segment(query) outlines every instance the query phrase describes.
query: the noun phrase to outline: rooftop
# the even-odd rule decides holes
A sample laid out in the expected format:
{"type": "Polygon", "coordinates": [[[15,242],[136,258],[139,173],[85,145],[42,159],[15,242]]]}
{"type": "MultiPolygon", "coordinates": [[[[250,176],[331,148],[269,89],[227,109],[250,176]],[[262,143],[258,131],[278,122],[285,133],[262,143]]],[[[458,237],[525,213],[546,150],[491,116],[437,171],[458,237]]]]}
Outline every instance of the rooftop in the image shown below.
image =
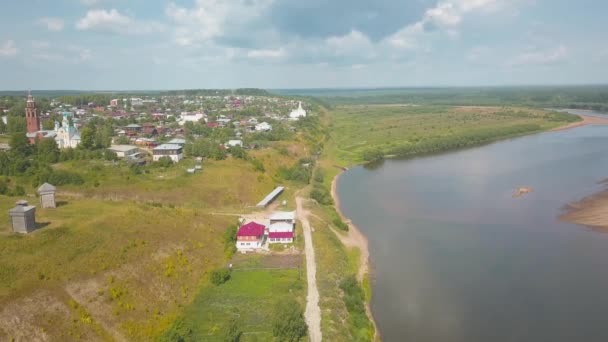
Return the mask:
{"type": "Polygon", "coordinates": [[[56,189],[56,187],[50,184],[45,182],[45,183],[41,185],[38,189],[38,192],[44,192],[55,191],[56,189]]]}
{"type": "Polygon", "coordinates": [[[182,146],[175,144],[162,144],[152,149],[155,150],[177,150],[182,149],[182,146]]]}
{"type": "Polygon", "coordinates": [[[111,145],[109,149],[113,151],[124,152],[130,151],[134,149],[138,149],[138,147],[131,145],[111,145]]]}
{"type": "Polygon", "coordinates": [[[259,224],[255,222],[250,222],[240,227],[237,233],[237,236],[259,236],[263,235],[265,230],[265,226],[261,224],[259,224]]]}
{"type": "Polygon", "coordinates": [[[173,139],[166,144],[185,144],[186,142],[186,140],[185,139],[175,138],[173,139]]]}
{"type": "Polygon", "coordinates": [[[293,238],[293,232],[269,232],[269,238],[293,238]]]}
{"type": "Polygon", "coordinates": [[[293,211],[291,212],[277,212],[273,213],[270,217],[270,220],[295,220],[295,212],[293,211]]]}

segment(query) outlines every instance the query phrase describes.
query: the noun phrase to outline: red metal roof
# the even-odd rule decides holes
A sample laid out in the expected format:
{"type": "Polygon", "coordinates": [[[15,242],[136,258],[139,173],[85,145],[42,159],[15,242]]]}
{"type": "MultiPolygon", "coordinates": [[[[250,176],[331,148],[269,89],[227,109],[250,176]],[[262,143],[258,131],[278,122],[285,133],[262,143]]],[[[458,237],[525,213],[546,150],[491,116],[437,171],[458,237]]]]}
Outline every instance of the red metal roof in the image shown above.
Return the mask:
{"type": "Polygon", "coordinates": [[[265,226],[261,224],[259,224],[255,222],[251,222],[249,223],[244,225],[240,227],[237,233],[237,236],[259,236],[263,235],[265,230],[265,226]]]}
{"type": "Polygon", "coordinates": [[[269,238],[293,238],[293,232],[269,232],[269,238]]]}

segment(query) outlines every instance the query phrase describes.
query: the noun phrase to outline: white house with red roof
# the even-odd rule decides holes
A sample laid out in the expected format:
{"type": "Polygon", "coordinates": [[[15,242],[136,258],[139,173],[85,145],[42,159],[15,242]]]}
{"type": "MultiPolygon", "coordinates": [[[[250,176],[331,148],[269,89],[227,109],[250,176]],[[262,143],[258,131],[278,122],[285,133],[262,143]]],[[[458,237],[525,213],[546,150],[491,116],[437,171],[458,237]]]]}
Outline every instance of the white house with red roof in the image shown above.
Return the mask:
{"type": "Polygon", "coordinates": [[[239,229],[237,233],[237,239],[236,246],[238,251],[244,252],[262,248],[264,244],[266,227],[264,225],[254,222],[249,222],[249,223],[242,225],[239,229]]]}

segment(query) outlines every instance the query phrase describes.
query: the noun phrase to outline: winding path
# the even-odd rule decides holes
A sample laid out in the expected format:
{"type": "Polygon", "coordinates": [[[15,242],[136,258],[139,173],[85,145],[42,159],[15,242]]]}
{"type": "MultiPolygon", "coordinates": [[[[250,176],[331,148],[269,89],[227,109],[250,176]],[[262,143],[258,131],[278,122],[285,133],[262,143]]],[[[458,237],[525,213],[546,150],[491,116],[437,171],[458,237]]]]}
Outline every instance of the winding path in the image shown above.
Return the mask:
{"type": "Polygon", "coordinates": [[[320,328],[321,318],[321,313],[319,305],[319,294],[316,282],[316,263],[314,250],[312,242],[312,236],[310,224],[308,219],[309,213],[303,206],[304,199],[302,197],[296,196],[297,211],[297,215],[302,224],[304,237],[307,275],[307,284],[308,291],[305,312],[305,319],[308,325],[310,341],[313,342],[320,342],[322,339],[321,326],[320,328]]]}

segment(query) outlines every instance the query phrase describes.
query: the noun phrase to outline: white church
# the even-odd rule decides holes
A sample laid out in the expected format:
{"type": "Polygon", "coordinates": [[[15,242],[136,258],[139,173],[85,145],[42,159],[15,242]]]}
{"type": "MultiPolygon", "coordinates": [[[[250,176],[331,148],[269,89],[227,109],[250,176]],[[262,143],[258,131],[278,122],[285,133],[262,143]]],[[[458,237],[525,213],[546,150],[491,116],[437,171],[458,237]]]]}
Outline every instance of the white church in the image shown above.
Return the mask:
{"type": "Polygon", "coordinates": [[[292,120],[297,120],[302,117],[306,117],[306,112],[302,107],[302,103],[300,100],[299,103],[298,108],[294,110],[289,114],[289,118],[292,120]]]}
{"type": "Polygon", "coordinates": [[[53,138],[57,144],[58,148],[62,149],[65,148],[76,148],[80,143],[81,138],[80,133],[76,126],[72,123],[70,121],[72,114],[68,112],[62,113],[63,118],[61,123],[55,121],[54,130],[40,130],[36,132],[27,133],[27,137],[31,139],[37,139],[38,137],[45,138],[53,138]]]}
{"type": "Polygon", "coordinates": [[[55,123],[54,131],[56,134],[55,141],[60,149],[65,148],[73,148],[77,147],[80,143],[80,133],[75,125],[71,124],[69,117],[72,113],[64,112],[63,115],[63,119],[61,125],[56,120],[55,123]]]}

